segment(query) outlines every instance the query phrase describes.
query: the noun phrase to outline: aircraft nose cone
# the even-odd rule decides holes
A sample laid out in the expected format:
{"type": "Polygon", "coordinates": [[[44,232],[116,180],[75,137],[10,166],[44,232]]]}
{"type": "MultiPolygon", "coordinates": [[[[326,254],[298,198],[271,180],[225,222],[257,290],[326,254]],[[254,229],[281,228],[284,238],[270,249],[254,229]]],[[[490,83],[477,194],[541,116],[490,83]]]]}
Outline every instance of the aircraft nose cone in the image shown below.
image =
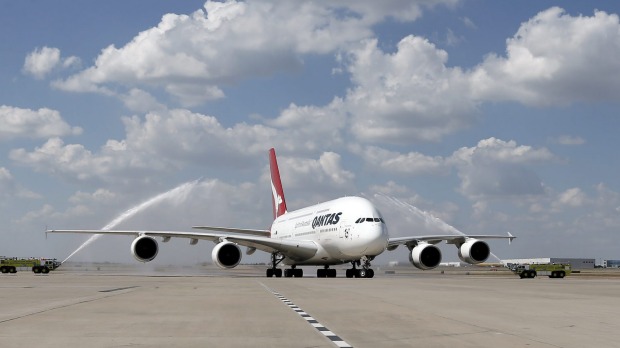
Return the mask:
{"type": "Polygon", "coordinates": [[[387,246],[387,242],[388,238],[386,229],[384,224],[380,224],[375,228],[368,232],[368,247],[366,251],[367,255],[377,255],[383,252],[387,246]]]}

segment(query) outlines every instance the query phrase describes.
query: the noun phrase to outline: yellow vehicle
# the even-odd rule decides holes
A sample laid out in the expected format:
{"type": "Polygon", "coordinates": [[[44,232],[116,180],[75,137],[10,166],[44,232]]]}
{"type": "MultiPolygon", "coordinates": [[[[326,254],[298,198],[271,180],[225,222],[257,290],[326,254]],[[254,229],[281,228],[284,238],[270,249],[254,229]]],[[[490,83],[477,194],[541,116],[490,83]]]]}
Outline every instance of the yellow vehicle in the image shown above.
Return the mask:
{"type": "Polygon", "coordinates": [[[534,278],[538,275],[543,276],[547,276],[550,278],[563,278],[571,273],[571,264],[526,264],[524,265],[514,265],[510,268],[515,274],[519,275],[521,279],[526,278],[534,278]]]}
{"type": "Polygon", "coordinates": [[[42,273],[46,274],[55,269],[59,267],[62,263],[55,259],[37,258],[28,258],[8,257],[0,256],[0,272],[4,274],[9,273],[16,273],[19,268],[29,268],[35,273],[42,273]]]}

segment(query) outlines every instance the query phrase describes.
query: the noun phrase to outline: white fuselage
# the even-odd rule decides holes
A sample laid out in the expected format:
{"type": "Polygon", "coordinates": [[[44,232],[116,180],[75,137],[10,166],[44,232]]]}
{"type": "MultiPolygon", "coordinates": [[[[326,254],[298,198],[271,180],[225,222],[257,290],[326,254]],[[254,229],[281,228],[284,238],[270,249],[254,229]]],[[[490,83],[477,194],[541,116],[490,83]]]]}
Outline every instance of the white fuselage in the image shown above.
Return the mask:
{"type": "Polygon", "coordinates": [[[345,197],[283,214],[274,221],[271,228],[271,238],[305,241],[313,241],[318,247],[318,251],[315,255],[304,260],[289,260],[285,258],[283,262],[287,264],[304,265],[321,265],[338,264],[358,260],[364,256],[375,256],[380,254],[386,249],[388,241],[388,233],[386,225],[380,213],[371,202],[364,198],[358,197],[345,197]]]}

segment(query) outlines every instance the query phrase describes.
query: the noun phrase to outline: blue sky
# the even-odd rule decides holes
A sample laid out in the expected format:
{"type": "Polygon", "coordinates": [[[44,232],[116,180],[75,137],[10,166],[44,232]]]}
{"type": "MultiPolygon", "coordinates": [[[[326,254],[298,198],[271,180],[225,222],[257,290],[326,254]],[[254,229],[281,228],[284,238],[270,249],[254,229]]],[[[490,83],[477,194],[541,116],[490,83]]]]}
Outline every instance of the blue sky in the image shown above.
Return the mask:
{"type": "MultiPolygon", "coordinates": [[[[499,257],[572,257],[619,258],[620,194],[617,154],[619,121],[617,114],[620,86],[620,40],[619,5],[614,1],[556,3],[551,1],[511,2],[445,0],[432,2],[399,1],[307,2],[266,1],[262,2],[140,1],[118,4],[73,1],[0,3],[0,215],[5,223],[0,255],[40,255],[64,258],[85,240],[84,236],[43,236],[43,228],[100,228],[131,207],[191,180],[202,179],[186,194],[154,204],[121,223],[117,228],[186,230],[196,224],[267,228],[271,213],[267,169],[267,149],[276,147],[290,209],[345,195],[363,195],[373,200],[384,214],[393,236],[445,232],[439,224],[428,223],[410,207],[416,207],[466,233],[493,234],[509,231],[520,238],[511,246],[493,242],[492,248],[499,257]]],[[[129,262],[128,239],[104,237],[75,257],[79,259],[129,262]]],[[[183,240],[167,243],[154,263],[209,261],[210,242],[189,247],[183,240]]],[[[407,260],[405,249],[384,254],[380,260],[407,260]]],[[[443,246],[445,260],[455,260],[453,246],[443,246]]],[[[251,260],[268,261],[267,255],[254,255],[251,260]]]]}

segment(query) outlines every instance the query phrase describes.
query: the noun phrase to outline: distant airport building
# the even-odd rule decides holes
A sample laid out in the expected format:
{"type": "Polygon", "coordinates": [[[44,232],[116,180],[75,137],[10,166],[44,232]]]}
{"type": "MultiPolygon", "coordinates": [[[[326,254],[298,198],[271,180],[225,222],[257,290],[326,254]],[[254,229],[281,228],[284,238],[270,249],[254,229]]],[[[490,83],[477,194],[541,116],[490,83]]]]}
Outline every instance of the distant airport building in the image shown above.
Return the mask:
{"type": "Polygon", "coordinates": [[[603,267],[606,268],[620,268],[620,260],[603,260],[603,267]]]}
{"type": "Polygon", "coordinates": [[[573,269],[593,269],[595,265],[595,259],[583,258],[530,258],[528,259],[513,259],[501,260],[502,264],[507,265],[508,263],[517,264],[570,264],[573,269]]]}

